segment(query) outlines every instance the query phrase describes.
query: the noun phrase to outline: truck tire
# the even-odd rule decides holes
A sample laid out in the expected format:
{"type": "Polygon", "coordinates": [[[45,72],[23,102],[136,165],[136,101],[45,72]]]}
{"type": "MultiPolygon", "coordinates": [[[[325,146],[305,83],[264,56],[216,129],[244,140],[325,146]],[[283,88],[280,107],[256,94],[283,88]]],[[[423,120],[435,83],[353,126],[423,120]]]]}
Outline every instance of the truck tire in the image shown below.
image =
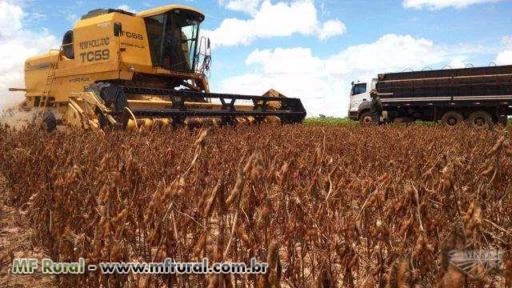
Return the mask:
{"type": "Polygon", "coordinates": [[[460,124],[463,123],[464,119],[464,118],[461,113],[454,111],[448,111],[442,116],[441,120],[442,124],[446,125],[447,126],[455,126],[460,124]]]}
{"type": "Polygon", "coordinates": [[[373,113],[369,112],[363,112],[360,116],[359,120],[361,125],[366,126],[370,125],[375,124],[373,113]]]}
{"type": "Polygon", "coordinates": [[[49,111],[45,111],[43,114],[42,125],[43,129],[50,133],[51,132],[55,131],[57,127],[57,120],[53,112],[49,111]]]}
{"type": "Polygon", "coordinates": [[[493,121],[492,117],[488,112],[482,111],[477,111],[472,113],[471,113],[468,119],[468,122],[470,126],[474,128],[481,129],[489,128],[493,126],[493,121]]]}
{"type": "Polygon", "coordinates": [[[506,116],[500,116],[498,119],[498,123],[505,127],[507,126],[508,122],[508,117],[506,116]]]}

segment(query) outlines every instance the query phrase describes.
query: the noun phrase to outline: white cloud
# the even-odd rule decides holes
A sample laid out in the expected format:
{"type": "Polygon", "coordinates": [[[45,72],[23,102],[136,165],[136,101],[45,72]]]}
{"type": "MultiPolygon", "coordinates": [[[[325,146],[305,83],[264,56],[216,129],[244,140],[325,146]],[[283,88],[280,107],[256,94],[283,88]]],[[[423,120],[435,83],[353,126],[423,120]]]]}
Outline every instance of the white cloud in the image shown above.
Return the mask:
{"type": "MultiPolygon", "coordinates": [[[[346,29],[344,24],[338,20],[332,20],[322,23],[318,20],[317,10],[312,0],[298,0],[290,3],[280,2],[274,4],[269,0],[264,0],[257,11],[253,14],[250,19],[244,20],[234,18],[230,18],[223,20],[219,27],[212,31],[204,31],[212,40],[213,46],[225,46],[248,45],[257,39],[275,37],[283,37],[290,36],[294,34],[311,35],[315,35],[322,40],[335,36],[343,34],[346,29]]],[[[240,3],[238,1],[229,3],[240,3]]]]}
{"type": "Polygon", "coordinates": [[[508,36],[510,37],[504,37],[503,41],[505,48],[505,50],[499,53],[496,58],[494,62],[498,65],[512,65],[512,36],[508,36]]]}
{"type": "Polygon", "coordinates": [[[433,10],[436,10],[450,7],[459,8],[464,8],[468,6],[476,4],[491,3],[499,2],[504,0],[403,0],[403,6],[407,8],[420,9],[425,8],[433,10]]]}
{"type": "Polygon", "coordinates": [[[12,5],[6,2],[0,2],[0,40],[10,36],[22,27],[21,20],[23,13],[22,9],[18,6],[12,5]]]}
{"type": "Polygon", "coordinates": [[[495,61],[496,64],[499,65],[512,65],[512,49],[510,49],[499,53],[495,61]]]}
{"type": "Polygon", "coordinates": [[[341,35],[345,33],[346,31],[346,26],[341,21],[337,20],[330,20],[326,22],[325,22],[319,30],[319,39],[324,40],[337,35],[341,35]]]}
{"type": "Polygon", "coordinates": [[[138,12],[136,10],[132,9],[129,5],[125,4],[121,4],[123,5],[120,5],[116,8],[119,9],[129,12],[134,13],[138,12]]]}
{"type": "Polygon", "coordinates": [[[263,0],[219,0],[219,4],[225,6],[226,8],[234,11],[238,11],[247,13],[253,15],[257,12],[263,0]]]}
{"type": "Polygon", "coordinates": [[[432,67],[433,68],[442,68],[442,66],[452,63],[457,63],[452,61],[464,62],[468,59],[477,54],[484,54],[489,52],[487,47],[483,47],[476,45],[460,45],[448,46],[433,42],[432,40],[405,35],[388,34],[382,36],[373,43],[352,46],[330,57],[327,68],[334,73],[341,74],[354,71],[371,71],[386,72],[408,69],[420,69],[432,67]]]}
{"type": "Polygon", "coordinates": [[[56,38],[45,30],[37,31],[31,31],[24,29],[23,25],[24,17],[23,9],[18,5],[5,2],[0,2],[0,60],[0,92],[0,110],[7,108],[21,101],[23,97],[22,93],[12,93],[8,92],[8,88],[13,87],[19,88],[24,86],[24,62],[28,57],[33,56],[46,51],[51,48],[59,47],[56,38]]]}
{"type": "Polygon", "coordinates": [[[72,23],[74,23],[79,20],[79,17],[75,14],[67,14],[65,18],[66,18],[66,20],[72,23]]]}
{"type": "Polygon", "coordinates": [[[458,57],[454,57],[445,67],[446,68],[463,68],[470,64],[468,63],[466,63],[466,57],[462,56],[456,56],[458,57]]]}
{"type": "Polygon", "coordinates": [[[388,34],[371,43],[352,46],[326,58],[321,58],[314,56],[310,48],[303,48],[254,50],[247,58],[245,63],[252,72],[222,80],[214,90],[237,93],[256,94],[261,94],[270,88],[274,88],[288,96],[301,98],[310,116],[316,116],[320,114],[336,116],[346,116],[348,112],[350,82],[358,80],[366,81],[376,77],[378,73],[398,71],[402,71],[406,68],[420,70],[427,66],[434,68],[441,68],[446,65],[461,66],[469,56],[482,52],[478,48],[461,46],[447,47],[426,39],[403,35],[388,34]]]}

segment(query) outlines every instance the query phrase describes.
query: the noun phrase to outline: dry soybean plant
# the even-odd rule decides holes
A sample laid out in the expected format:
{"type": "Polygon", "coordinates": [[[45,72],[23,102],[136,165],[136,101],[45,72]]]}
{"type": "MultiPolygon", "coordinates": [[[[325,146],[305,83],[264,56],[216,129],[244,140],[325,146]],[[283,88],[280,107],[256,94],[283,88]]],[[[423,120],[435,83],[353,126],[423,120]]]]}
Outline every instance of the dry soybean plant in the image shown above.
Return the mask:
{"type": "Polygon", "coordinates": [[[32,244],[41,246],[54,261],[74,261],[82,256],[90,263],[122,261],[157,262],[169,257],[179,261],[196,261],[206,257],[212,262],[248,262],[254,257],[270,265],[266,275],[104,275],[93,271],[81,276],[60,276],[55,280],[60,287],[426,287],[510,287],[512,283],[512,146],[508,130],[483,131],[437,127],[320,127],[263,125],[196,130],[187,129],[128,132],[87,133],[72,131],[49,134],[29,129],[18,131],[0,129],[0,172],[6,177],[8,202],[29,219],[36,233],[32,244]],[[502,269],[489,272],[480,264],[466,274],[450,263],[448,252],[458,249],[476,250],[489,248],[504,250],[502,269]]]}

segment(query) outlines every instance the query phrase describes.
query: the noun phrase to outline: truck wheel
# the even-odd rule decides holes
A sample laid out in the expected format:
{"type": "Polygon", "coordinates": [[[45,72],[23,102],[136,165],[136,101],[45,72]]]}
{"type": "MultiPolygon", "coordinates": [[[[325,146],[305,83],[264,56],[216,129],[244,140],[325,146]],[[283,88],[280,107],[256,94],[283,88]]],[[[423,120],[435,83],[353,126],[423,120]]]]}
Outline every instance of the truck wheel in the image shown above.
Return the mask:
{"type": "Polygon", "coordinates": [[[464,119],[464,118],[459,112],[453,111],[448,111],[442,116],[441,120],[442,124],[446,125],[447,126],[455,126],[460,124],[463,123],[464,119]]]}
{"type": "Polygon", "coordinates": [[[484,111],[478,111],[470,114],[469,119],[468,117],[468,122],[471,127],[480,129],[484,128],[488,128],[492,127],[493,123],[493,122],[492,118],[490,114],[484,111]]]}
{"type": "Polygon", "coordinates": [[[375,123],[373,115],[373,113],[369,112],[365,112],[361,114],[360,119],[360,124],[364,126],[370,125],[375,123]]]}
{"type": "Polygon", "coordinates": [[[43,129],[44,129],[48,132],[53,132],[57,127],[57,121],[55,115],[50,111],[45,111],[43,114],[43,119],[42,123],[43,129]]]}
{"type": "Polygon", "coordinates": [[[506,116],[500,116],[498,120],[498,123],[504,126],[505,127],[507,126],[508,122],[508,117],[506,116]]]}

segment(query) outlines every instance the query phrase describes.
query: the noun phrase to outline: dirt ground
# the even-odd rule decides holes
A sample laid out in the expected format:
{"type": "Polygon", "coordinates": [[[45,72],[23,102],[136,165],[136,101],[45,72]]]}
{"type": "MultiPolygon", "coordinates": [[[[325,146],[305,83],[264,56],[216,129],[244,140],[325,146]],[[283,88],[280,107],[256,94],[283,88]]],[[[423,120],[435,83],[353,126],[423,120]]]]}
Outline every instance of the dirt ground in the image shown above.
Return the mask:
{"type": "Polygon", "coordinates": [[[41,287],[54,287],[52,277],[40,274],[28,275],[12,275],[11,271],[14,258],[36,258],[40,260],[44,257],[44,253],[40,247],[34,247],[31,240],[34,232],[28,226],[27,219],[17,210],[7,205],[5,200],[7,185],[6,180],[0,173],[0,287],[8,288],[13,287],[19,288],[24,287],[38,288],[41,287]]]}

